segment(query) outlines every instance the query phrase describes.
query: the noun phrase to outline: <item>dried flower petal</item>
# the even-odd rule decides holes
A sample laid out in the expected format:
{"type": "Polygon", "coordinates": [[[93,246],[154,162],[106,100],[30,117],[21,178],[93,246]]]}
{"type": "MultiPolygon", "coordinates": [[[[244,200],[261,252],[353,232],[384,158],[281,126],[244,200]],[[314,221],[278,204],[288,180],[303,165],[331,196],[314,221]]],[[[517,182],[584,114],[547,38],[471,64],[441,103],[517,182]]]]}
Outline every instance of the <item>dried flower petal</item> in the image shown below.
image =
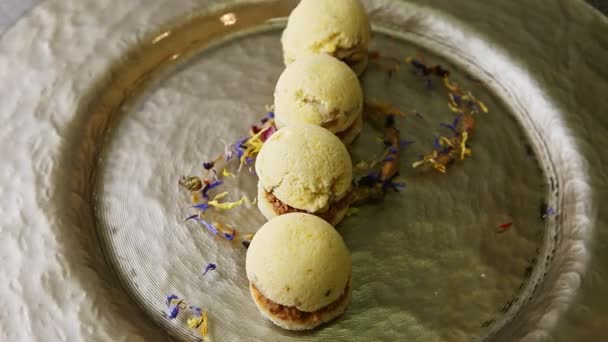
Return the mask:
{"type": "Polygon", "coordinates": [[[166,305],[168,309],[171,305],[172,301],[179,298],[178,296],[174,294],[171,294],[167,296],[166,301],[166,305]]]}
{"type": "Polygon", "coordinates": [[[508,230],[513,224],[513,222],[507,222],[509,223],[504,223],[499,225],[499,230],[496,232],[501,233],[502,233],[508,230]]]}
{"type": "Polygon", "coordinates": [[[221,173],[222,177],[231,177],[235,178],[237,176],[231,172],[226,168],[224,168],[221,173]]]}
{"type": "Polygon", "coordinates": [[[246,248],[248,248],[254,235],[255,234],[248,233],[250,234],[245,234],[242,239],[242,245],[246,248]]]}
{"type": "Polygon", "coordinates": [[[460,159],[463,160],[464,160],[466,156],[470,156],[471,152],[470,149],[467,148],[466,145],[468,138],[468,133],[463,131],[462,136],[460,143],[460,159]]]}
{"type": "Polygon", "coordinates": [[[253,202],[250,202],[244,195],[240,200],[233,202],[222,202],[224,203],[219,202],[219,200],[227,196],[229,192],[224,192],[215,196],[213,200],[208,202],[208,205],[211,206],[215,207],[216,209],[225,210],[229,210],[239,206],[245,203],[249,204],[253,204],[253,202]]]}
{"type": "Polygon", "coordinates": [[[166,302],[166,313],[168,318],[172,320],[176,318],[179,314],[183,300],[184,299],[179,299],[177,296],[172,294],[167,297],[166,302]],[[173,305],[174,302],[178,302],[174,304],[173,305]]]}
{"type": "Polygon", "coordinates": [[[207,203],[202,203],[192,206],[193,208],[201,210],[204,213],[208,208],[209,210],[209,204],[207,203]]]}
{"type": "Polygon", "coordinates": [[[222,185],[224,181],[220,180],[216,180],[212,182],[206,182],[205,186],[203,187],[202,194],[205,198],[208,198],[208,193],[209,191],[222,185]]]}
{"type": "Polygon", "coordinates": [[[202,316],[200,316],[196,317],[188,318],[187,322],[187,326],[192,329],[197,329],[202,323],[202,316]]]}
{"type": "Polygon", "coordinates": [[[204,276],[210,271],[212,271],[216,269],[217,268],[216,264],[212,263],[209,263],[205,266],[204,271],[202,274],[202,276],[204,276]]]}
{"type": "Polygon", "coordinates": [[[205,310],[202,314],[202,322],[200,326],[200,332],[203,337],[207,337],[208,335],[208,316],[206,311],[205,310]]]}
{"type": "Polygon", "coordinates": [[[179,179],[178,184],[183,187],[190,191],[198,191],[203,188],[203,183],[199,177],[193,176],[184,176],[179,179]]]}
{"type": "Polygon", "coordinates": [[[543,217],[544,218],[550,217],[556,215],[556,210],[554,209],[555,208],[549,207],[544,214],[543,217]]]}
{"type": "Polygon", "coordinates": [[[195,219],[196,220],[200,219],[199,218],[199,214],[194,214],[196,215],[192,215],[183,220],[183,222],[195,219]]]}
{"type": "Polygon", "coordinates": [[[454,134],[458,134],[458,125],[462,116],[463,115],[457,115],[456,117],[451,124],[441,123],[440,122],[440,126],[450,129],[454,134]]]}

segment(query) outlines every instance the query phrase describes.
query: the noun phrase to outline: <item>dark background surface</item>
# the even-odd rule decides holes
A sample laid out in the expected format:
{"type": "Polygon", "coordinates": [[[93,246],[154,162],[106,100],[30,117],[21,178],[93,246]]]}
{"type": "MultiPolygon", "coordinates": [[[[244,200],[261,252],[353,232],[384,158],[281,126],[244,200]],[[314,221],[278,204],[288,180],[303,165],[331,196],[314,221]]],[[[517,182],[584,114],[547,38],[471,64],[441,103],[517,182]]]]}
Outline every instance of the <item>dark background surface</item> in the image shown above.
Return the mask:
{"type": "Polygon", "coordinates": [[[587,0],[588,4],[589,3],[597,9],[607,15],[608,15],[608,0],[587,0]]]}

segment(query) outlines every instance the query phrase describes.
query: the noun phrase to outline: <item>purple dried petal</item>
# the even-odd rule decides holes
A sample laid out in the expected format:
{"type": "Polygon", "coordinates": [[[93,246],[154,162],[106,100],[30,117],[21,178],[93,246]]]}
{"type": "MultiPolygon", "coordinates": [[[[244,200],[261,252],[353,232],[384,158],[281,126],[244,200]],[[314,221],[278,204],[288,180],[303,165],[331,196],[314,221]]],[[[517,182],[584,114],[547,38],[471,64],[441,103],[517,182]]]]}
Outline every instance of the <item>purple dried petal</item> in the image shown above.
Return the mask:
{"type": "Polygon", "coordinates": [[[203,164],[203,168],[207,170],[209,170],[213,168],[215,163],[213,162],[204,162],[203,164]]]}
{"type": "Polygon", "coordinates": [[[383,161],[383,162],[387,162],[394,161],[395,160],[394,156],[387,156],[383,161]]]}
{"type": "Polygon", "coordinates": [[[251,164],[253,162],[253,158],[252,157],[248,157],[245,159],[246,163],[247,164],[251,164]]]}
{"type": "Polygon", "coordinates": [[[212,263],[208,263],[205,268],[203,273],[202,276],[206,275],[209,271],[212,271],[216,269],[216,264],[212,263]]]}
{"type": "Polygon", "coordinates": [[[272,112],[268,112],[267,115],[268,118],[273,119],[275,118],[275,113],[271,111],[272,112]]]}
{"type": "Polygon", "coordinates": [[[388,152],[391,154],[397,154],[398,152],[398,151],[395,147],[391,146],[388,148],[388,152]]]}

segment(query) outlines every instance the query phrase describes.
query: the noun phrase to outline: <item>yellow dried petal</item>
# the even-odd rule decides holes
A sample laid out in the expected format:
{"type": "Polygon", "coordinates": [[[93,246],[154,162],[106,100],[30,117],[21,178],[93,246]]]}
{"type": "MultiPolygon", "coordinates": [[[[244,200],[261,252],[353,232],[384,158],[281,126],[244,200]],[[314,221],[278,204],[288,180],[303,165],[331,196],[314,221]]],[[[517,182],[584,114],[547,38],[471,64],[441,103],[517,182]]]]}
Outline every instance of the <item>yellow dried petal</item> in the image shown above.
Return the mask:
{"type": "Polygon", "coordinates": [[[222,171],[222,177],[234,177],[232,178],[236,177],[235,174],[231,173],[227,168],[224,168],[222,171]]]}

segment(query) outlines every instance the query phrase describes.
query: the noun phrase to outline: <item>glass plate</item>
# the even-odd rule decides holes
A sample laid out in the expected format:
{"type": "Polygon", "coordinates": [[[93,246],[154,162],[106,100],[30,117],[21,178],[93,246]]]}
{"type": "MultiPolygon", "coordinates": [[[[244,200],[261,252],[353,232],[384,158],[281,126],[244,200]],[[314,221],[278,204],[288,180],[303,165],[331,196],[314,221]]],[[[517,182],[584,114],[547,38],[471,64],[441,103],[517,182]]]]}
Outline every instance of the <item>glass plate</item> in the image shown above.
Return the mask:
{"type": "MultiPolygon", "coordinates": [[[[587,242],[593,219],[587,168],[562,119],[562,111],[519,62],[489,43],[486,37],[441,12],[408,2],[366,1],[375,28],[372,49],[390,57],[423,56],[428,63],[439,63],[452,71],[452,79],[479,97],[491,110],[479,116],[470,159],[453,165],[445,175],[411,169],[410,164],[432,148],[435,136],[449,133],[439,125],[455,118],[447,107],[447,94],[437,79],[430,84],[404,64],[393,78],[374,63],[362,79],[366,97],[387,102],[411,114],[398,122],[403,138],[417,142],[404,151],[401,174],[408,188],[388,195],[383,203],[365,206],[338,227],[353,255],[353,303],[341,319],[310,332],[296,333],[281,330],[262,318],[250,298],[244,271],[245,248],[212,235],[198,224],[181,222],[192,213],[187,195],[176,186],[179,176],[201,172],[201,163],[212,159],[265,114],[264,105],[271,104],[274,85],[283,67],[279,37],[294,1],[233,2],[211,6],[185,1],[170,5],[157,4],[144,11],[140,5],[122,5],[121,12],[142,14],[118,31],[129,29],[128,40],[108,29],[107,44],[116,44],[116,51],[101,49],[106,55],[88,62],[96,77],[86,77],[86,62],[66,95],[55,89],[55,111],[77,107],[77,121],[61,117],[57,126],[70,122],[58,156],[65,166],[51,175],[60,189],[49,196],[57,203],[59,219],[52,225],[92,228],[97,238],[79,237],[61,246],[90,249],[92,259],[104,255],[112,271],[103,267],[99,261],[90,261],[112,305],[140,321],[152,321],[176,337],[188,340],[201,336],[186,327],[187,314],[170,321],[165,314],[165,297],[172,292],[209,312],[209,339],[233,341],[302,340],[379,340],[444,341],[482,339],[508,340],[541,336],[551,330],[580,284],[574,278],[585,273],[588,252],[587,242]],[[203,277],[199,276],[207,262],[217,263],[217,269],[203,277]],[[497,233],[501,224],[514,223],[503,233],[497,233]],[[548,208],[555,208],[556,216],[543,217],[548,208]],[[118,278],[126,291],[114,285],[118,278]]],[[[216,216],[236,227],[240,234],[256,231],[265,221],[255,207],[244,207],[216,216]]],[[[380,133],[368,124],[351,151],[355,163],[381,152],[380,133]]],[[[234,197],[255,197],[257,177],[246,168],[223,187],[234,197]]],[[[76,27],[87,27],[89,17],[72,10],[76,27]]],[[[55,59],[69,61],[75,50],[55,59]]],[[[154,329],[144,323],[131,331],[154,329]]],[[[123,333],[105,332],[111,340],[123,333]]],[[[146,332],[143,339],[155,339],[154,333],[146,332]]],[[[453,13],[468,10],[465,4],[453,13]]]]}

